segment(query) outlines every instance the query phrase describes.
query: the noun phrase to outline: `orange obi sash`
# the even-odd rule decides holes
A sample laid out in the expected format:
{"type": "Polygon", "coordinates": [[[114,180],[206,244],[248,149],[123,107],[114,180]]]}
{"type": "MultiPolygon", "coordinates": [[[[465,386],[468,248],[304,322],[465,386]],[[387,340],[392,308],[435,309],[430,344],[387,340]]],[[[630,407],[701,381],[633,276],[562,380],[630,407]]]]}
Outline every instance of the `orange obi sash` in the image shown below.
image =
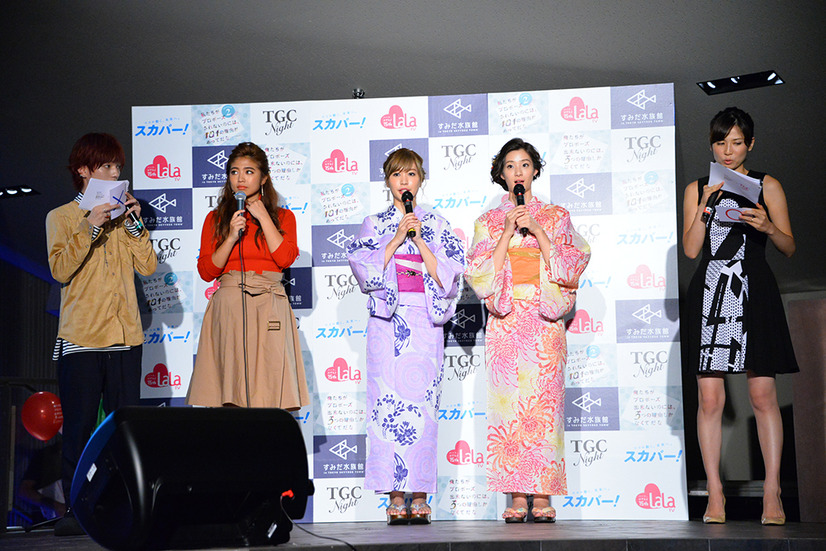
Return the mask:
{"type": "Polygon", "coordinates": [[[541,252],[539,248],[514,248],[508,250],[508,255],[511,263],[512,279],[514,285],[522,284],[539,285],[540,279],[539,273],[541,252]]]}

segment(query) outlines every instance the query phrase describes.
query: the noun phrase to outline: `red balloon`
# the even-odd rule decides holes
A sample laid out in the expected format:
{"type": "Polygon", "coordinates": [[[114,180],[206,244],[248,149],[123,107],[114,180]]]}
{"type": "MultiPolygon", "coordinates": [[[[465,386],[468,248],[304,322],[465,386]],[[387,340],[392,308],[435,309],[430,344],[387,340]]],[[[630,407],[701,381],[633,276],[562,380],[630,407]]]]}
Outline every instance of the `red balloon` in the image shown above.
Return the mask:
{"type": "Polygon", "coordinates": [[[43,441],[49,440],[57,434],[63,423],[63,416],[62,407],[58,396],[50,392],[37,392],[28,398],[22,408],[21,413],[23,425],[33,437],[43,441]]]}

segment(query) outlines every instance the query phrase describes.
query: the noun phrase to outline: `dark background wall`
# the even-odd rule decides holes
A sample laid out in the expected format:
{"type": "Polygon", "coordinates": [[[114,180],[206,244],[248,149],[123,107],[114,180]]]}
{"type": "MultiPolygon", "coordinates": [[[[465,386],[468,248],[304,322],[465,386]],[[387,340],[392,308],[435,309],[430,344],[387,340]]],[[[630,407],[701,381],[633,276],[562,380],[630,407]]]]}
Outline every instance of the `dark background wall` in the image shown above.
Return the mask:
{"type": "MultiPolygon", "coordinates": [[[[677,122],[677,180],[682,184],[705,174],[710,156],[706,138],[708,121],[719,109],[735,104],[754,114],[757,140],[750,165],[767,171],[784,183],[799,250],[793,259],[774,263],[782,289],[788,293],[826,288],[826,261],[819,234],[824,188],[815,169],[826,127],[824,62],[826,49],[822,23],[826,18],[826,3],[819,0],[786,3],[764,0],[746,3],[710,1],[678,2],[627,0],[622,2],[474,1],[315,1],[311,2],[194,0],[123,2],[96,0],[66,2],[51,0],[8,4],[0,21],[2,68],[0,152],[0,186],[27,183],[41,192],[36,198],[0,200],[0,243],[45,266],[44,221],[47,211],[73,195],[64,166],[72,143],[86,131],[109,131],[131,150],[130,106],[348,98],[358,85],[371,97],[533,90],[665,82],[675,83],[677,122]],[[694,82],[774,68],[786,81],[784,85],[707,97],[694,82]]],[[[683,285],[694,265],[680,259],[683,285]]],[[[123,176],[132,179],[129,159],[123,176]]]]}
{"type": "MultiPolygon", "coordinates": [[[[824,15],[826,4],[821,0],[786,3],[764,0],[745,3],[711,1],[677,2],[626,0],[622,2],[474,1],[242,1],[189,0],[125,2],[48,0],[7,4],[0,19],[1,69],[0,97],[0,187],[27,183],[41,195],[0,201],[0,276],[2,280],[0,375],[33,376],[53,370],[48,354],[57,323],[44,310],[48,286],[35,283],[17,267],[26,264],[29,272],[45,274],[46,259],[44,220],[46,212],[74,196],[65,163],[74,140],[88,131],[106,131],[118,136],[128,152],[123,177],[131,180],[131,106],[349,98],[357,86],[373,97],[535,90],[667,82],[675,84],[677,133],[677,180],[681,186],[705,174],[710,157],[707,140],[708,121],[720,109],[735,104],[755,116],[757,141],[748,166],[769,172],[784,184],[799,252],[790,260],[771,250],[768,254],[784,294],[826,290],[826,259],[821,238],[825,189],[818,171],[826,118],[824,15]],[[696,81],[774,69],[787,81],[783,85],[716,96],[704,95],[696,81]]],[[[681,290],[685,288],[695,264],[679,254],[681,290]]],[[[695,454],[689,453],[689,479],[703,474],[695,454]]],[[[675,207],[681,225],[681,189],[675,207]]],[[[686,415],[689,434],[693,415],[686,415]]]]}

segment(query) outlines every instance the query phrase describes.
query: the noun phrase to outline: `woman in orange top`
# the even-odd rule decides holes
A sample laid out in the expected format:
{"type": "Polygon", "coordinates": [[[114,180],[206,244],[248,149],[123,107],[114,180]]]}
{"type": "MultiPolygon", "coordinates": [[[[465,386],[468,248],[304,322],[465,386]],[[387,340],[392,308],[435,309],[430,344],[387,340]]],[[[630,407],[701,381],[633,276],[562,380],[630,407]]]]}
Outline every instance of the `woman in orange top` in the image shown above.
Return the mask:
{"type": "Polygon", "coordinates": [[[227,178],[217,207],[206,216],[202,232],[200,254],[197,265],[200,276],[207,282],[218,278],[221,287],[211,297],[204,316],[196,360],[187,397],[187,404],[207,406],[274,407],[297,409],[310,403],[295,319],[283,286],[283,270],[291,265],[298,255],[295,217],[291,211],[278,206],[278,195],[272,184],[266,154],[255,144],[245,141],[232,151],[227,163],[227,178]],[[238,209],[239,200],[244,200],[244,209],[238,209]]]}

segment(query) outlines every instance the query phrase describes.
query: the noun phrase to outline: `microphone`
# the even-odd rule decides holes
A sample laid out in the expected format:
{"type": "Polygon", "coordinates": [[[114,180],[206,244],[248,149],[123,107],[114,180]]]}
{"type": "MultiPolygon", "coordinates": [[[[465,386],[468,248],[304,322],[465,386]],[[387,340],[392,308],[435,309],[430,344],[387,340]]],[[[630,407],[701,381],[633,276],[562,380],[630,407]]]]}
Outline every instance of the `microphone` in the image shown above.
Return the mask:
{"type": "MultiPolygon", "coordinates": [[[[525,187],[521,184],[516,184],[513,189],[514,194],[516,199],[517,206],[521,206],[525,204],[524,195],[525,191],[525,187]]],[[[528,228],[520,228],[520,232],[523,237],[527,236],[528,232],[528,228]]]]}
{"type": "MultiPolygon", "coordinates": [[[[245,206],[246,196],[245,192],[239,191],[233,196],[237,202],[237,211],[244,210],[245,206]]],[[[244,229],[242,228],[239,232],[239,237],[243,236],[244,229]]]]}
{"type": "Polygon", "coordinates": [[[721,199],[723,194],[721,190],[712,195],[708,198],[702,214],[701,219],[703,223],[707,223],[710,217],[713,216],[714,209],[721,199]]]}
{"type": "Polygon", "coordinates": [[[136,225],[141,234],[144,228],[144,225],[140,218],[136,215],[134,211],[130,211],[128,214],[128,217],[132,223],[136,225]]]}
{"type": "MultiPolygon", "coordinates": [[[[401,198],[402,202],[404,203],[405,213],[413,213],[413,207],[412,202],[414,198],[412,194],[408,189],[402,193],[401,198]]],[[[413,239],[416,235],[416,231],[413,229],[409,229],[407,234],[409,238],[413,239]]]]}

